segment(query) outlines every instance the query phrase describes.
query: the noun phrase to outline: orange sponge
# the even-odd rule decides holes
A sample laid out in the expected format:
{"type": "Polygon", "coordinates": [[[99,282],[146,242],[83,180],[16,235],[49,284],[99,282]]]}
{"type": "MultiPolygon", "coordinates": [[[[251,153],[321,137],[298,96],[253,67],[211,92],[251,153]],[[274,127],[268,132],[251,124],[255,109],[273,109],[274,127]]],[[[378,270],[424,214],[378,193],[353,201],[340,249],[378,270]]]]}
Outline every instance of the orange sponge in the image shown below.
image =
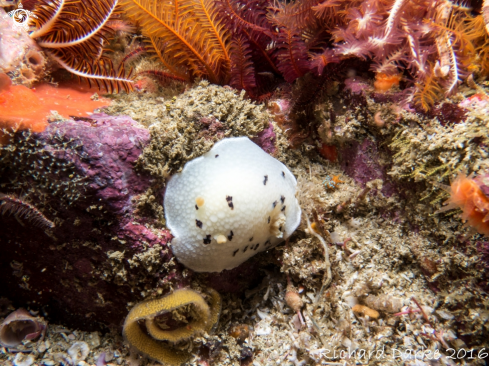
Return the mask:
{"type": "Polygon", "coordinates": [[[484,194],[476,180],[461,173],[452,183],[448,191],[450,192],[451,196],[445,203],[449,205],[443,207],[439,212],[446,211],[455,208],[462,208],[462,219],[467,220],[467,225],[471,226],[480,233],[489,237],[489,197],[484,194]]]}
{"type": "Polygon", "coordinates": [[[376,81],[374,82],[374,86],[377,92],[385,92],[389,90],[393,87],[395,86],[399,86],[399,82],[402,80],[402,76],[400,74],[394,75],[387,75],[383,73],[381,73],[376,75],[376,81]]]}
{"type": "MultiPolygon", "coordinates": [[[[79,85],[62,86],[56,87],[49,84],[43,84],[33,89],[20,85],[10,85],[10,79],[4,74],[0,74],[0,129],[9,128],[22,130],[29,129],[35,132],[43,132],[48,123],[48,117],[52,111],[56,111],[63,117],[68,118],[71,116],[88,116],[94,109],[103,107],[111,104],[108,99],[100,98],[97,102],[89,98],[94,94],[96,90],[92,90],[79,85]]],[[[0,144],[2,141],[2,135],[0,135],[0,144]]]]}

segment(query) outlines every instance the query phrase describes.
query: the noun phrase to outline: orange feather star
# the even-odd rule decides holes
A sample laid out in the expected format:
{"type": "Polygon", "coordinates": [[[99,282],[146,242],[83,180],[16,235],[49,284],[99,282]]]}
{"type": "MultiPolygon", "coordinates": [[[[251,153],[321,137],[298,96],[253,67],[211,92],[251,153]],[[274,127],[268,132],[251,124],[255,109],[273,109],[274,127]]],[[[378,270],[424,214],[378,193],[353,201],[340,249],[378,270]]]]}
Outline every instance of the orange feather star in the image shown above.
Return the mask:
{"type": "MultiPolygon", "coordinates": [[[[130,18],[141,26],[143,35],[151,39],[156,53],[160,59],[170,71],[187,70],[191,79],[203,77],[214,83],[224,84],[228,82],[230,77],[231,57],[231,33],[219,19],[217,9],[212,0],[176,0],[172,2],[163,2],[155,0],[122,0],[123,9],[130,18]],[[171,59],[171,63],[165,62],[171,59]]],[[[183,76],[180,71],[178,76],[183,76]]]]}
{"type": "Polygon", "coordinates": [[[110,27],[110,23],[118,12],[117,5],[117,0],[89,0],[81,2],[76,0],[42,0],[33,12],[37,18],[31,18],[36,29],[30,35],[58,64],[73,74],[88,81],[90,86],[93,81],[100,89],[103,85],[108,92],[119,92],[121,88],[127,92],[131,91],[133,82],[130,78],[131,70],[126,77],[123,65],[117,70],[113,65],[110,59],[103,55],[103,46],[109,39],[114,32],[110,27]]]}

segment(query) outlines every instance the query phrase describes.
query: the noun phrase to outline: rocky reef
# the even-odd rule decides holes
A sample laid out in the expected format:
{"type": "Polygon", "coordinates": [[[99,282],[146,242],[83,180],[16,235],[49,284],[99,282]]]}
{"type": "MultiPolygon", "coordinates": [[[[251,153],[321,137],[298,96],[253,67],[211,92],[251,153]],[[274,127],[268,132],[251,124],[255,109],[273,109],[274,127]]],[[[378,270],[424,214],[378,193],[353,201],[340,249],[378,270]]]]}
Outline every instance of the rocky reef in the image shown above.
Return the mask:
{"type": "Polygon", "coordinates": [[[127,117],[113,117],[103,114],[93,114],[89,119],[64,121],[52,123],[41,133],[21,132],[11,135],[11,144],[2,147],[2,192],[28,202],[54,223],[54,227],[44,231],[21,217],[17,218],[15,210],[9,215],[2,215],[2,244],[5,249],[2,259],[2,277],[6,279],[3,295],[15,302],[36,305],[55,318],[65,319],[71,326],[97,328],[97,322],[118,325],[125,312],[125,307],[120,299],[128,300],[132,297],[129,283],[132,276],[123,265],[124,257],[132,260],[130,267],[142,272],[155,290],[157,282],[166,283],[182,277],[171,272],[171,267],[164,275],[161,271],[155,277],[151,267],[172,257],[166,245],[171,237],[167,230],[153,231],[147,228],[144,221],[136,219],[134,198],[147,190],[152,178],[143,172],[135,172],[134,166],[149,138],[149,132],[127,117]]]}
{"type": "MultiPolygon", "coordinates": [[[[42,360],[47,365],[78,360],[87,364],[150,364],[121,339],[122,325],[129,311],[185,288],[204,295],[213,289],[222,296],[222,309],[214,331],[202,329],[186,339],[141,351],[167,361],[192,349],[197,356],[189,364],[268,364],[274,359],[303,365],[330,360],[326,352],[352,349],[384,353],[386,366],[392,359],[409,361],[409,350],[439,350],[444,364],[450,364],[449,349],[473,349],[478,355],[487,345],[487,263],[488,244],[484,237],[465,227],[459,216],[438,211],[451,194],[449,187],[462,167],[475,179],[481,209],[487,192],[485,116],[464,97],[458,103],[465,110],[461,121],[420,113],[413,110],[399,110],[400,92],[395,89],[380,96],[363,78],[320,96],[310,121],[312,127],[297,149],[290,148],[297,136],[284,131],[295,123],[290,116],[295,102],[283,102],[283,94],[268,103],[268,111],[237,92],[203,83],[176,97],[148,94],[120,96],[103,113],[50,123],[44,132],[6,131],[10,142],[1,147],[2,238],[1,277],[6,279],[0,295],[10,300],[8,310],[24,307],[49,322],[43,338],[25,339],[17,348],[26,352],[19,356],[7,352],[3,358],[14,364],[42,360]],[[302,226],[282,245],[257,255],[236,268],[222,273],[197,274],[181,265],[172,255],[162,202],[167,178],[194,156],[190,146],[203,151],[226,135],[240,135],[245,129],[262,148],[288,166],[299,182],[297,197],[303,211],[302,226]],[[53,225],[38,225],[41,216],[53,225]]],[[[174,332],[187,327],[202,314],[189,303],[157,320],[156,325],[174,332]]]]}
{"type": "MultiPolygon", "coordinates": [[[[489,81],[489,0],[460,2],[437,0],[270,1],[108,0],[61,1],[23,0],[23,7],[33,13],[22,13],[18,1],[0,1],[0,141],[0,364],[8,366],[145,366],[158,364],[203,366],[336,365],[487,365],[489,358],[489,81]],[[172,253],[172,224],[166,222],[164,200],[170,178],[225,138],[243,136],[255,142],[264,152],[287,167],[297,181],[296,198],[302,214],[298,228],[281,242],[281,207],[265,196],[254,197],[265,204],[261,224],[265,233],[278,222],[277,242],[230,270],[202,274],[185,267],[172,253]],[[76,84],[75,77],[88,82],[88,87],[76,84]],[[24,29],[16,24],[27,19],[24,29]]],[[[248,231],[213,232],[214,246],[203,246],[199,227],[209,222],[194,220],[182,226],[180,236],[193,235],[199,256],[191,258],[195,268],[206,261],[214,268],[230,268],[212,248],[240,238],[241,254],[249,254],[248,231]]],[[[239,195],[221,202],[226,210],[234,210],[239,195]]],[[[205,173],[193,178],[194,193],[200,190],[205,173]]],[[[232,224],[243,227],[247,214],[232,224]]],[[[196,211],[205,201],[194,197],[196,211]]],[[[263,187],[275,187],[264,175],[263,187]]],[[[177,188],[175,198],[190,192],[177,188]]],[[[240,166],[229,162],[224,170],[240,166]]],[[[193,201],[186,212],[194,213],[193,201]]]]}
{"type": "MultiPolygon", "coordinates": [[[[390,41],[393,49],[409,52],[410,35],[401,45],[395,36],[403,25],[394,15],[426,7],[426,3],[394,1],[392,19],[385,4],[369,12],[359,1],[346,10],[353,22],[344,23],[345,33],[321,51],[310,42],[312,61],[306,65],[305,52],[294,75],[286,58],[275,55],[268,60],[282,65],[276,73],[270,65],[247,72],[236,62],[192,67],[192,77],[205,77],[243,90],[192,79],[179,65],[173,78],[165,70],[143,69],[150,61],[136,58],[137,79],[119,80],[106,69],[104,77],[112,78],[106,90],[135,86],[136,92],[99,97],[91,88],[75,92],[75,88],[41,83],[33,91],[20,77],[22,70],[42,64],[38,80],[43,77],[46,65],[38,58],[49,52],[45,36],[37,35],[44,52],[23,34],[13,33],[2,23],[6,36],[0,40],[0,51],[12,40],[24,43],[7,55],[13,66],[0,75],[0,122],[2,138],[0,149],[0,278],[0,362],[9,365],[152,365],[155,360],[173,364],[255,366],[277,364],[311,365],[324,364],[482,365],[487,362],[488,339],[489,243],[487,236],[489,203],[488,98],[485,61],[471,54],[475,75],[456,87],[460,54],[422,75],[422,62],[429,63],[448,50],[465,53],[463,45],[443,39],[435,53],[435,33],[411,49],[430,50],[430,59],[417,59],[416,75],[399,75],[400,59],[381,53],[382,48],[365,49],[370,28],[361,33],[358,22],[362,14],[394,21],[390,41]],[[246,136],[289,168],[297,181],[297,198],[302,211],[301,225],[286,241],[251,258],[238,267],[218,273],[195,273],[178,262],[171,250],[172,235],[165,222],[163,199],[169,177],[181,171],[186,163],[206,153],[222,138],[246,136]],[[355,45],[375,54],[373,63],[353,54],[355,45]],[[427,89],[418,81],[428,80],[427,89]]],[[[260,12],[262,37],[252,47],[240,37],[243,60],[261,60],[260,45],[271,38],[280,40],[293,23],[271,26],[295,7],[283,4],[270,19],[260,12]]],[[[114,51],[114,64],[132,63],[131,51],[137,56],[149,50],[119,34],[108,46],[114,51]]],[[[336,3],[307,4],[322,11],[308,14],[309,28],[328,13],[328,4],[337,20],[345,21],[336,3]]],[[[424,19],[436,19],[429,27],[442,27],[444,11],[426,15],[407,12],[409,24],[424,19]]],[[[481,22],[482,14],[473,17],[461,6],[445,3],[446,9],[458,19],[481,22]]],[[[474,46],[487,48],[485,35],[471,41],[474,46]]],[[[62,81],[67,75],[51,69],[50,75],[62,81]]],[[[290,46],[302,44],[304,39],[293,36],[290,46]]],[[[300,28],[304,37],[319,29],[300,28]]],[[[454,23],[440,33],[453,35],[454,23]]],[[[113,33],[125,24],[111,23],[113,33]]],[[[241,23],[238,34],[248,34],[241,23]]],[[[235,0],[225,6],[235,10],[235,0]]],[[[54,9],[43,3],[47,14],[54,9]]],[[[458,33],[467,37],[468,27],[458,33]]],[[[269,45],[284,51],[277,42],[269,45]]]]}
{"type": "MultiPolygon", "coordinates": [[[[50,123],[44,132],[21,131],[8,133],[9,143],[2,146],[1,156],[2,218],[1,224],[3,234],[1,240],[6,249],[2,258],[2,275],[7,284],[1,294],[17,304],[29,304],[52,316],[52,321],[87,330],[95,330],[122,324],[127,304],[142,297],[156,296],[190,284],[191,273],[176,262],[168,245],[172,235],[165,227],[162,213],[163,193],[161,180],[147,172],[155,172],[162,163],[176,164],[175,157],[162,157],[157,162],[152,154],[165,154],[166,149],[157,147],[158,139],[149,139],[152,133],[165,138],[157,124],[150,131],[129,117],[96,113],[89,116],[50,123]],[[16,207],[6,208],[10,198],[26,204],[32,212],[37,212],[52,223],[52,227],[39,227],[16,207]],[[148,164],[145,155],[152,156],[148,164]]],[[[205,115],[225,133],[228,125],[234,126],[237,135],[244,127],[243,123],[256,123],[247,113],[259,113],[266,114],[234,92],[220,88],[219,93],[224,93],[223,108],[237,108],[236,100],[246,106],[243,112],[231,114],[211,110],[205,115]]],[[[229,288],[245,278],[239,270],[227,277],[211,276],[217,288],[229,288]]],[[[269,145],[274,132],[268,132],[257,137],[269,145]]],[[[208,89],[205,103],[211,104],[215,87],[208,89]]],[[[181,96],[182,107],[196,94],[181,96]]],[[[196,118],[197,127],[205,129],[207,125],[196,118]]],[[[246,284],[257,279],[255,274],[246,278],[246,284]]],[[[202,93],[206,84],[195,89],[194,93],[202,93]]],[[[204,134],[202,140],[205,146],[210,146],[204,134]]],[[[261,119],[263,127],[267,120],[261,119]]]]}

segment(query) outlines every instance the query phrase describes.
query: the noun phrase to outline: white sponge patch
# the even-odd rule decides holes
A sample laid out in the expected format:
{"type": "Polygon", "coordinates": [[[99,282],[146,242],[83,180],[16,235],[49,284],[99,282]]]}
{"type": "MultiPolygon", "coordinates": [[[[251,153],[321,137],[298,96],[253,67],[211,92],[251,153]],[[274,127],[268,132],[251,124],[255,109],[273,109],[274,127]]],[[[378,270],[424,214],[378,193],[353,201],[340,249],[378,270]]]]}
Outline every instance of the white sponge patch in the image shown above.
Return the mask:
{"type": "Polygon", "coordinates": [[[219,272],[225,269],[232,269],[257,253],[271,248],[290,236],[299,225],[301,212],[300,207],[295,196],[297,183],[295,178],[285,165],[269,155],[246,137],[222,139],[206,154],[187,163],[181,173],[173,175],[167,186],[164,201],[166,222],[174,237],[172,241],[172,251],[179,261],[192,270],[199,272],[219,272]]]}

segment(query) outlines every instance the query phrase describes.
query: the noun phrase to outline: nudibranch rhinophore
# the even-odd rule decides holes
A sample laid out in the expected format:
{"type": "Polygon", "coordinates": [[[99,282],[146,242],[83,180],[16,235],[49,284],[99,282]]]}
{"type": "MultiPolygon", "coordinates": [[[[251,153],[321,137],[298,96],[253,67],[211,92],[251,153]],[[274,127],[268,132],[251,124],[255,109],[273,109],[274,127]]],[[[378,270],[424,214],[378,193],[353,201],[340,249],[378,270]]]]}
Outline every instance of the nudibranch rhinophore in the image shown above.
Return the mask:
{"type": "Polygon", "coordinates": [[[272,248],[290,236],[300,224],[301,209],[295,196],[297,183],[296,179],[286,166],[266,153],[258,146],[246,137],[222,139],[209,152],[187,163],[181,173],[176,174],[169,180],[164,199],[165,216],[167,225],[174,237],[171,244],[173,252],[179,261],[192,270],[199,272],[218,272],[236,267],[257,253],[272,248]]]}

